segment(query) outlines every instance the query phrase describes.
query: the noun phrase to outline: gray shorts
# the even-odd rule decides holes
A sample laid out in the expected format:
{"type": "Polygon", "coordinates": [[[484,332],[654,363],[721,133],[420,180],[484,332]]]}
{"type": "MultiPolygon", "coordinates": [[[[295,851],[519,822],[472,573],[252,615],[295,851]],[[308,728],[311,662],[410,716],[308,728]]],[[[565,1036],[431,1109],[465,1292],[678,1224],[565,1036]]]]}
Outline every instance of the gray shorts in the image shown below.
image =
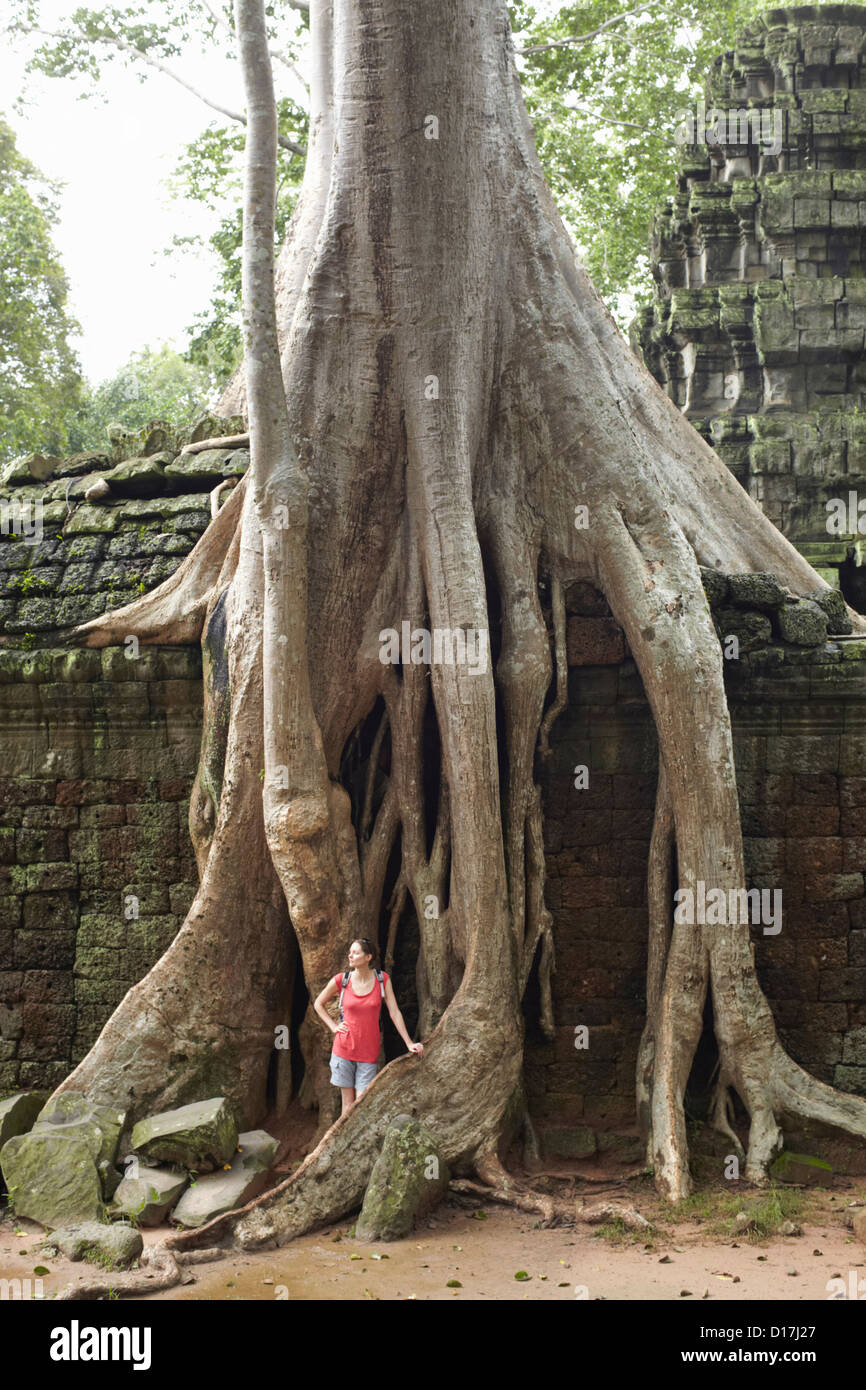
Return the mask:
{"type": "Polygon", "coordinates": [[[338,1056],[332,1051],[330,1062],[331,1084],[340,1088],[354,1088],[358,1097],[371,1083],[377,1073],[378,1063],[355,1062],[338,1056]]]}

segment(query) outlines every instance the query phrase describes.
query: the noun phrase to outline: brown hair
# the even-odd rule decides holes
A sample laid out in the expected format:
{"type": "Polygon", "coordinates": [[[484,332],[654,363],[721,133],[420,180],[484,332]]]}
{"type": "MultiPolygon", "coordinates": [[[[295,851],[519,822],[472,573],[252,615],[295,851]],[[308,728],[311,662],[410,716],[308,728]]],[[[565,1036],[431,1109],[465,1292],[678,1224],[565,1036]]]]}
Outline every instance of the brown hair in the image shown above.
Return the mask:
{"type": "Polygon", "coordinates": [[[378,949],[375,943],[368,938],[364,937],[353,938],[353,943],[356,942],[361,946],[364,953],[371,955],[370,968],[374,969],[378,968],[378,949]]]}

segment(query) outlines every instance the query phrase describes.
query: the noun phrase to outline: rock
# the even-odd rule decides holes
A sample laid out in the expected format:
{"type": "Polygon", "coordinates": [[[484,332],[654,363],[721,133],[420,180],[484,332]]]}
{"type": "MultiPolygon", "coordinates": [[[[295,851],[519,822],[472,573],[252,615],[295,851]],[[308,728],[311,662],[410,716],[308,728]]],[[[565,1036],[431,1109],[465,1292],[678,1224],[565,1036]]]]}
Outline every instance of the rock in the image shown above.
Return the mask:
{"type": "Polygon", "coordinates": [[[106,470],[111,466],[111,459],[109,453],[105,451],[84,451],[67,457],[59,461],[53,472],[53,476],[57,478],[73,477],[106,470]]]}
{"type": "Polygon", "coordinates": [[[852,1229],[856,1238],[866,1245],[866,1208],[861,1208],[854,1213],[852,1229]]]}
{"type": "Polygon", "coordinates": [[[728,577],[730,600],[735,606],[768,611],[772,611],[781,607],[786,603],[787,593],[775,576],[769,573],[757,573],[753,574],[733,574],[728,577]]]}
{"type": "Polygon", "coordinates": [[[754,1220],[745,1212],[738,1212],[734,1219],[734,1228],[737,1233],[744,1233],[752,1228],[754,1224],[754,1220]]]}
{"type": "Polygon", "coordinates": [[[228,1101],[222,1097],[198,1102],[139,1121],[132,1131],[131,1148],[146,1160],[176,1163],[191,1171],[208,1172],[229,1162],[235,1154],[238,1141],[238,1132],[228,1101]]]}
{"type": "Polygon", "coordinates": [[[823,644],[826,640],[828,622],[826,613],[815,603],[810,600],[803,599],[788,605],[778,611],[776,618],[779,635],[784,641],[801,646],[814,646],[823,644]]]}
{"type": "Polygon", "coordinates": [[[99,1174],[104,1198],[108,1201],[113,1197],[122,1179],[122,1175],[113,1165],[104,1159],[98,1159],[97,1164],[97,1170],[99,1174]]]}
{"type": "Polygon", "coordinates": [[[0,1152],[8,1139],[30,1132],[49,1094],[47,1091],[28,1091],[15,1094],[0,1102],[0,1152]]]}
{"type": "Polygon", "coordinates": [[[241,415],[222,417],[207,413],[199,416],[188,433],[188,438],[184,438],[184,443],[197,443],[208,439],[246,433],[247,428],[241,415]]]}
{"type": "Polygon", "coordinates": [[[715,570],[702,567],[700,571],[703,587],[711,608],[717,608],[722,606],[728,596],[729,586],[727,575],[715,570]]]}
{"type": "Polygon", "coordinates": [[[769,618],[763,613],[732,608],[721,608],[715,611],[714,617],[723,643],[731,636],[737,637],[741,653],[767,646],[772,640],[772,626],[769,618]]]}
{"type": "Polygon", "coordinates": [[[645,1156],[645,1146],[639,1135],[617,1133],[613,1131],[600,1130],[597,1135],[598,1152],[605,1154],[619,1162],[631,1165],[642,1162],[645,1156]]]}
{"type": "Polygon", "coordinates": [[[87,1220],[98,1221],[103,1213],[102,1189],[91,1140],[78,1133],[51,1130],[47,1128],[9,1139],[0,1154],[0,1164],[16,1215],[30,1219],[49,1227],[87,1220]]]}
{"type": "Polygon", "coordinates": [[[850,1030],[844,1038],[843,1047],[842,1062],[849,1065],[860,1066],[866,1066],[866,1026],[850,1030]]]}
{"type": "Polygon", "coordinates": [[[556,1157],[580,1159],[592,1157],[597,1152],[598,1146],[597,1136],[594,1129],[585,1125],[576,1124],[566,1128],[551,1128],[542,1130],[540,1136],[543,1153],[548,1157],[556,1157]]]}
{"type": "Polygon", "coordinates": [[[128,1268],[141,1254],[144,1243],[140,1234],[133,1226],[120,1223],[109,1225],[96,1222],[87,1222],[54,1230],[49,1239],[42,1244],[43,1251],[55,1248],[71,1261],[87,1260],[108,1269],[128,1268]]]}
{"type": "Polygon", "coordinates": [[[847,606],[841,593],[834,589],[824,589],[815,591],[806,597],[824,611],[828,621],[828,631],[832,634],[850,634],[853,630],[853,624],[848,612],[847,606]]]}
{"type": "Polygon", "coordinates": [[[770,1175],[780,1181],[811,1186],[831,1187],[833,1183],[833,1170],[830,1164],[812,1156],[783,1151],[771,1165],[770,1175]]]}
{"type": "Polygon", "coordinates": [[[69,1091],[51,1098],[39,1113],[33,1131],[47,1130],[77,1135],[94,1140],[94,1130],[98,1137],[93,1155],[98,1167],[100,1161],[111,1166],[116,1157],[119,1140],[127,1114],[108,1107],[94,1105],[81,1093],[69,1091]]]}
{"type": "Polygon", "coordinates": [[[172,482],[178,490],[199,486],[206,488],[211,488],[228,476],[240,476],[246,469],[236,467],[228,468],[229,460],[237,457],[237,451],[215,448],[195,454],[183,455],[170,464],[165,471],[165,479],[172,482]]]}
{"type": "Polygon", "coordinates": [[[585,617],[597,617],[612,618],[611,611],[603,594],[587,581],[579,580],[569,585],[565,591],[565,604],[567,613],[585,617]]]}
{"type": "Polygon", "coordinates": [[[375,1163],[368,1183],[360,1216],[356,1225],[356,1237],[360,1240],[395,1240],[407,1236],[416,1222],[426,1216],[445,1196],[451,1174],[433,1137],[418,1120],[409,1115],[400,1115],[388,1126],[382,1149],[375,1163]]]}
{"type": "Polygon", "coordinates": [[[175,1170],[154,1168],[138,1164],[136,1176],[123,1177],[114,1195],[113,1211],[135,1219],[140,1226],[150,1227],[160,1225],[188,1185],[189,1179],[187,1173],[175,1170]]]}
{"type": "Polygon", "coordinates": [[[91,503],[97,503],[106,498],[111,496],[111,489],[104,477],[100,477],[85,490],[84,497],[86,502],[91,503]]]}
{"type": "Polygon", "coordinates": [[[779,1228],[779,1234],[783,1236],[790,1237],[800,1236],[803,1233],[801,1227],[790,1221],[784,1221],[779,1228]]]}
{"type": "Polygon", "coordinates": [[[227,1170],[218,1171],[201,1178],[188,1188],[172,1213],[172,1220],[182,1226],[197,1227],[224,1213],[242,1206],[262,1192],[278,1148],[278,1141],[259,1129],[238,1135],[238,1148],[227,1170]]]}
{"type": "Polygon", "coordinates": [[[566,656],[568,666],[599,665],[619,665],[627,655],[623,629],[611,618],[569,616],[566,625],[566,656]]]}
{"type": "Polygon", "coordinates": [[[174,454],[169,452],[161,452],[148,457],[134,458],[121,462],[109,472],[105,474],[103,480],[108,486],[112,494],[122,497],[152,497],[164,491],[166,478],[166,464],[170,464],[174,454]]]}
{"type": "Polygon", "coordinates": [[[166,450],[174,454],[178,449],[177,431],[168,421],[154,420],[139,429],[130,429],[118,424],[109,424],[107,431],[108,437],[112,445],[112,455],[114,463],[120,463],[127,460],[145,458],[166,450]]]}
{"type": "Polygon", "coordinates": [[[32,453],[11,460],[0,469],[0,483],[3,487],[29,484],[46,481],[52,474],[60,460],[53,456],[47,457],[37,453],[32,453]]]}

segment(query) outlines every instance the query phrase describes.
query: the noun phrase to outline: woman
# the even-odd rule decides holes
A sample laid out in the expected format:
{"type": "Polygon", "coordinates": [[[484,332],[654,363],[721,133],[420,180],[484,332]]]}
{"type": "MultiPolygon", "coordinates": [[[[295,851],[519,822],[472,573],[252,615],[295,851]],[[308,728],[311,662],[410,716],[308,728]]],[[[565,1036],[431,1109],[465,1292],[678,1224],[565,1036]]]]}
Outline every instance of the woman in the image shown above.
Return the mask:
{"type": "MultiPolygon", "coordinates": [[[[380,1046],[380,1013],[382,1001],[382,988],[375,972],[376,946],[366,937],[351,942],[348,955],[350,974],[343,997],[340,1022],[336,1024],[323,1006],[342,991],[342,973],[335,976],[315,999],[314,1008],[335,1037],[330,1061],[331,1083],[342,1091],[342,1115],[347,1112],[376,1076],[380,1046]]],[[[423,1056],[423,1044],[411,1042],[393,991],[389,975],[383,971],[384,1001],[393,1022],[409,1051],[419,1056],[423,1056]]]]}

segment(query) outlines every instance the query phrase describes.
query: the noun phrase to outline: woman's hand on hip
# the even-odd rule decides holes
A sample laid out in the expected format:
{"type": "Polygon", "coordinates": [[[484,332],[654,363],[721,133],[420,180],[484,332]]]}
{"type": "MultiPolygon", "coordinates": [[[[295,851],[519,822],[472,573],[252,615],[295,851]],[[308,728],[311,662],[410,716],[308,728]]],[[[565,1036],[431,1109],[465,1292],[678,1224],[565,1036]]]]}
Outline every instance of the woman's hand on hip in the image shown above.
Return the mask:
{"type": "Polygon", "coordinates": [[[333,1030],[335,1036],[339,1034],[348,1034],[349,1030],[348,1025],[344,1022],[340,1022],[333,1030]]]}

